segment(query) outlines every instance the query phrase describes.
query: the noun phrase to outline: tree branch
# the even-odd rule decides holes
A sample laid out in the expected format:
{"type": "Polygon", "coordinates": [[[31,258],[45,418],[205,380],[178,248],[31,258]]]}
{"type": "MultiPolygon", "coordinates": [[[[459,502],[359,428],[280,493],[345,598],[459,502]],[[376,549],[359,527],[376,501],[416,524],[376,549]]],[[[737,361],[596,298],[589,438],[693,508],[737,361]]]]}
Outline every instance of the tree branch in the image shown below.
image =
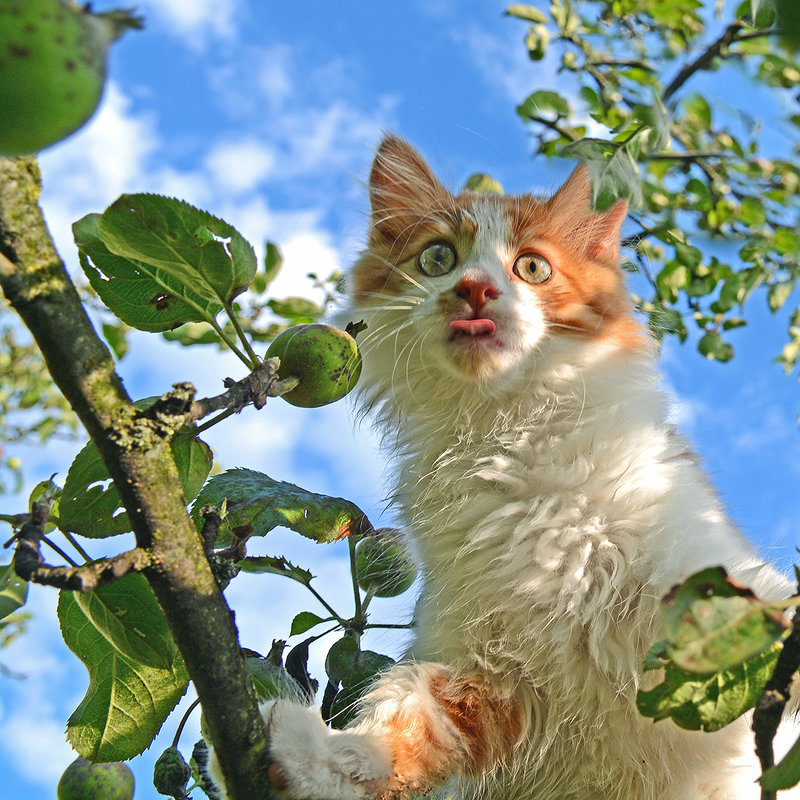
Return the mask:
{"type": "MultiPolygon", "coordinates": [[[[785,640],[774,670],[761,695],[755,708],[752,725],[755,736],[756,752],[762,767],[762,773],[774,764],[773,741],[790,695],[790,688],[795,674],[800,666],[800,614],[796,613],[793,620],[792,630],[785,640]]],[[[761,800],[775,800],[777,793],[761,790],[761,800]]]]}
{"type": "Polygon", "coordinates": [[[198,532],[186,512],[182,490],[169,445],[169,426],[154,427],[131,402],[114,367],[110,353],[95,332],[51,240],[39,208],[40,176],[35,158],[0,159],[0,288],[32,333],[44,357],[52,377],[89,432],[117,488],[131,520],[138,548],[151,552],[152,563],[143,570],[158,599],[202,703],[207,729],[219,759],[232,800],[254,800],[267,797],[267,732],[258,708],[249,673],[242,657],[232,616],[209,567],[198,532]]]}
{"type": "Polygon", "coordinates": [[[715,41],[699,56],[692,62],[684,66],[678,73],[665,90],[662,99],[665,105],[672,96],[698,71],[711,68],[714,60],[722,54],[724,50],[737,40],[739,34],[743,28],[743,23],[738,21],[730,24],[719,38],[715,41]]]}

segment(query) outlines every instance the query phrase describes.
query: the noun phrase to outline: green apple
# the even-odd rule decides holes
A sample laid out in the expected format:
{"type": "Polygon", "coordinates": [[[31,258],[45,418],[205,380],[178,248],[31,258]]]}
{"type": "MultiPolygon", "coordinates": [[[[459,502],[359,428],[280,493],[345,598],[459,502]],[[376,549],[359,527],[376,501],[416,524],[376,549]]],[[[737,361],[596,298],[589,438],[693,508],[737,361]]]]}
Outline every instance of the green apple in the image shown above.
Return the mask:
{"type": "Polygon", "coordinates": [[[134,777],[127,764],[120,762],[93,764],[80,756],[68,766],[58,783],[57,792],[57,800],[132,800],[134,793],[134,777]]]}
{"type": "Polygon", "coordinates": [[[62,139],[82,126],[92,115],[100,101],[106,76],[107,48],[125,29],[142,25],[140,18],[121,10],[95,14],[69,0],[0,0],[0,155],[12,156],[36,152],[62,139]]]}
{"type": "Polygon", "coordinates": [[[369,592],[378,597],[393,597],[406,591],[413,583],[417,574],[417,569],[409,554],[408,549],[399,530],[383,528],[357,542],[355,554],[358,583],[361,589],[369,592]]]}
{"type": "Polygon", "coordinates": [[[268,347],[266,358],[277,356],[280,360],[278,375],[281,379],[296,377],[299,381],[297,386],[281,396],[291,404],[303,407],[317,407],[338,401],[355,387],[362,369],[362,360],[354,338],[344,331],[325,324],[315,323],[294,326],[280,333],[268,347]]]}

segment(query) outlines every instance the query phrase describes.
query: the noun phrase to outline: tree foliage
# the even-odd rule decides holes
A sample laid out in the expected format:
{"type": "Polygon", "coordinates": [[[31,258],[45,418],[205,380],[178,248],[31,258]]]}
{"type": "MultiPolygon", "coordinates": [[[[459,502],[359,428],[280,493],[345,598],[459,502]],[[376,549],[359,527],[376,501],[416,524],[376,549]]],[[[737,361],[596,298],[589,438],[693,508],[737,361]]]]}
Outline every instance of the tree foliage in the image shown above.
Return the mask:
{"type": "MultiPolygon", "coordinates": [[[[507,13],[529,23],[525,43],[531,60],[555,59],[559,67],[559,91],[537,90],[516,108],[534,132],[538,154],[581,159],[592,169],[596,204],[602,208],[619,196],[630,198],[634,228],[625,242],[634,256],[631,266],[647,278],[650,294],[636,298],[655,336],[675,335],[684,340],[695,325],[698,350],[709,359],[726,362],[735,354],[727,332],[746,325],[745,304],[754,292],[764,295],[773,313],[788,303],[800,274],[800,171],[796,162],[800,114],[795,97],[800,71],[795,55],[797,11],[790,3],[744,2],[730,14],[725,4],[663,0],[614,0],[607,2],[553,0],[547,13],[532,5],[514,4],[507,13]],[[704,77],[710,71],[736,89],[729,96],[710,91],[704,77]]],[[[800,311],[795,310],[789,321],[789,340],[779,357],[788,373],[796,369],[800,355],[800,311]]]]}

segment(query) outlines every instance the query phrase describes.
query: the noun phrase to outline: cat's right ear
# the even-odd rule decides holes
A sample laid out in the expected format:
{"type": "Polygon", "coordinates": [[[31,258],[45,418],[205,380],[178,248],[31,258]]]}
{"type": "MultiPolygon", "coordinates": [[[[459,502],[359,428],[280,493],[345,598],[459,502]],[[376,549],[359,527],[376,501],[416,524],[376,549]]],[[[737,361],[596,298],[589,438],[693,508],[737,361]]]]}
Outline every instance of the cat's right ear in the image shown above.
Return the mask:
{"type": "Polygon", "coordinates": [[[394,135],[386,135],[380,143],[370,173],[369,186],[372,220],[372,234],[393,241],[409,231],[415,220],[428,208],[442,205],[450,195],[433,173],[425,161],[411,145],[394,135]]]}

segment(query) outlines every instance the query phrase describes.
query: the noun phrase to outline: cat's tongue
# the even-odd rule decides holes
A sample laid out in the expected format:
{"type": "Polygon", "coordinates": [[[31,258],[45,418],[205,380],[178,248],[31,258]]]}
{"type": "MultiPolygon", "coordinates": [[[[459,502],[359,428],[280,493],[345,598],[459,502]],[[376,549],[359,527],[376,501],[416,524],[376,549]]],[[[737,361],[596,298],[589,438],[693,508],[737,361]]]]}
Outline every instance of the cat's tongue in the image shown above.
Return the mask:
{"type": "Polygon", "coordinates": [[[471,336],[490,335],[495,332],[495,323],[490,319],[469,319],[467,320],[455,320],[450,323],[450,328],[453,333],[464,333],[471,336]]]}

